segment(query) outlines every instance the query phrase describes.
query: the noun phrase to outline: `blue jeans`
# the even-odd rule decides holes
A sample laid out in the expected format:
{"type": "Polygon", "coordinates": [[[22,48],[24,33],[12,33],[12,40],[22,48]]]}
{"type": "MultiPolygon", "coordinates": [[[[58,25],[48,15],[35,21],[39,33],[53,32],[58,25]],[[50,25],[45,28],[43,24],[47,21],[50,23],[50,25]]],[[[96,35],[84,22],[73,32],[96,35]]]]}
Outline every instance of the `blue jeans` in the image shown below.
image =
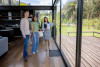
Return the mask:
{"type": "Polygon", "coordinates": [[[33,53],[37,51],[38,50],[39,40],[39,36],[38,32],[34,32],[35,36],[34,38],[33,34],[32,32],[33,42],[33,47],[32,51],[33,53]]]}
{"type": "Polygon", "coordinates": [[[26,39],[24,39],[24,49],[23,54],[23,58],[26,58],[28,54],[27,55],[28,43],[29,39],[29,35],[26,35],[26,39]]]}

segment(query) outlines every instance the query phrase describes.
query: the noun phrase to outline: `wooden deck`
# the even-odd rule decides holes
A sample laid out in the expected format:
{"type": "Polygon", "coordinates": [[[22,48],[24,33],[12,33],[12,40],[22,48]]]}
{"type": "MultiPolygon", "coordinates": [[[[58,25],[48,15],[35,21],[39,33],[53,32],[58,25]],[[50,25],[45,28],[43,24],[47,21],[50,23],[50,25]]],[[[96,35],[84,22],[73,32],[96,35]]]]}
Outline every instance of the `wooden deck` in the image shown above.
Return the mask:
{"type": "MultiPolygon", "coordinates": [[[[100,38],[92,37],[85,37],[85,35],[82,39],[82,47],[81,62],[81,67],[100,67],[100,38]]],[[[62,35],[62,37],[61,48],[63,52],[71,67],[75,67],[75,60],[76,56],[75,58],[76,52],[76,37],[74,36],[66,36],[62,35]]]]}
{"type": "MultiPolygon", "coordinates": [[[[46,46],[47,45],[43,39],[40,39],[39,47],[38,51],[34,56],[32,53],[32,44],[29,45],[28,50],[29,57],[28,58],[28,62],[25,62],[23,59],[23,50],[24,46],[23,39],[22,38],[18,38],[18,39],[13,42],[13,43],[9,45],[9,49],[7,53],[6,53],[2,56],[0,58],[0,67],[65,67],[64,63],[61,57],[62,56],[53,57],[49,57],[49,51],[47,51],[45,50],[46,46]]],[[[55,44],[53,39],[51,37],[51,44],[50,49],[53,50],[57,50],[57,48],[55,44]]]]}

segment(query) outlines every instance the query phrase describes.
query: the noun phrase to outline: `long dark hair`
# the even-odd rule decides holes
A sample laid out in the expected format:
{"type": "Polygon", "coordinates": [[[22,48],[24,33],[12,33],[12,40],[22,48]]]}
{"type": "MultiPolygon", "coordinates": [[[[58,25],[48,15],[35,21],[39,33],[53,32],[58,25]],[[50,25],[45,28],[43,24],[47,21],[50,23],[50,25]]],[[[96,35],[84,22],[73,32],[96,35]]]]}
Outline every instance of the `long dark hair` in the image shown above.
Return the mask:
{"type": "Polygon", "coordinates": [[[44,21],[45,23],[45,18],[47,18],[47,23],[49,23],[48,18],[46,17],[44,17],[44,21]]]}
{"type": "Polygon", "coordinates": [[[34,21],[35,14],[32,18],[32,21],[34,21]]]}

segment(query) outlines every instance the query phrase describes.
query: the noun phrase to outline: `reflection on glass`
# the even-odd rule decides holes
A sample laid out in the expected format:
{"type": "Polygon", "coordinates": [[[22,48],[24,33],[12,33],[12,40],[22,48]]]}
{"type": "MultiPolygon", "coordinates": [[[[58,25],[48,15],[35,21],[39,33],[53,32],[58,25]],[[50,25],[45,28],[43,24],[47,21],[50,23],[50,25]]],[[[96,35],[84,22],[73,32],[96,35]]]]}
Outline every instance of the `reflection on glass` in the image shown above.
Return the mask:
{"type": "Polygon", "coordinates": [[[11,5],[19,5],[19,0],[18,1],[16,0],[11,0],[11,5]]]}
{"type": "Polygon", "coordinates": [[[76,52],[76,32],[77,18],[77,1],[75,0],[62,0],[62,4],[61,15],[61,50],[63,54],[63,55],[66,59],[64,60],[68,61],[68,62],[71,67],[75,67],[75,60],[76,56],[75,58],[76,52]]]}
{"type": "Polygon", "coordinates": [[[0,0],[0,5],[9,5],[9,0],[0,0]]]}
{"type": "Polygon", "coordinates": [[[56,41],[59,48],[60,46],[60,41],[59,43],[60,37],[60,0],[57,4],[56,11],[56,41]]]}
{"type": "Polygon", "coordinates": [[[55,1],[56,0],[53,0],[53,5],[55,1]]]}
{"type": "Polygon", "coordinates": [[[100,67],[100,8],[99,10],[100,6],[100,0],[84,0],[83,13],[83,19],[82,34],[82,47],[81,62],[81,67],[83,65],[87,67],[100,67]]]}
{"type": "Polygon", "coordinates": [[[19,5],[19,0],[0,0],[0,5],[8,6],[9,5],[16,5],[14,6],[19,5]]]}

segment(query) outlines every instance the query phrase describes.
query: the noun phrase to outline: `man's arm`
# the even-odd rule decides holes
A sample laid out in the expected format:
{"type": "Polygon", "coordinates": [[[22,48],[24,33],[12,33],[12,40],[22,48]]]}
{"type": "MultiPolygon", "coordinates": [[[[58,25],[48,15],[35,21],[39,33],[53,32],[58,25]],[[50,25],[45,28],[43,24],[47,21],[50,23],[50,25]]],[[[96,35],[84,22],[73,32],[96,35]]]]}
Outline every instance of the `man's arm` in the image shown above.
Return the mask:
{"type": "Polygon", "coordinates": [[[24,38],[26,37],[25,34],[24,24],[25,26],[23,18],[20,23],[20,29],[24,38]]]}

